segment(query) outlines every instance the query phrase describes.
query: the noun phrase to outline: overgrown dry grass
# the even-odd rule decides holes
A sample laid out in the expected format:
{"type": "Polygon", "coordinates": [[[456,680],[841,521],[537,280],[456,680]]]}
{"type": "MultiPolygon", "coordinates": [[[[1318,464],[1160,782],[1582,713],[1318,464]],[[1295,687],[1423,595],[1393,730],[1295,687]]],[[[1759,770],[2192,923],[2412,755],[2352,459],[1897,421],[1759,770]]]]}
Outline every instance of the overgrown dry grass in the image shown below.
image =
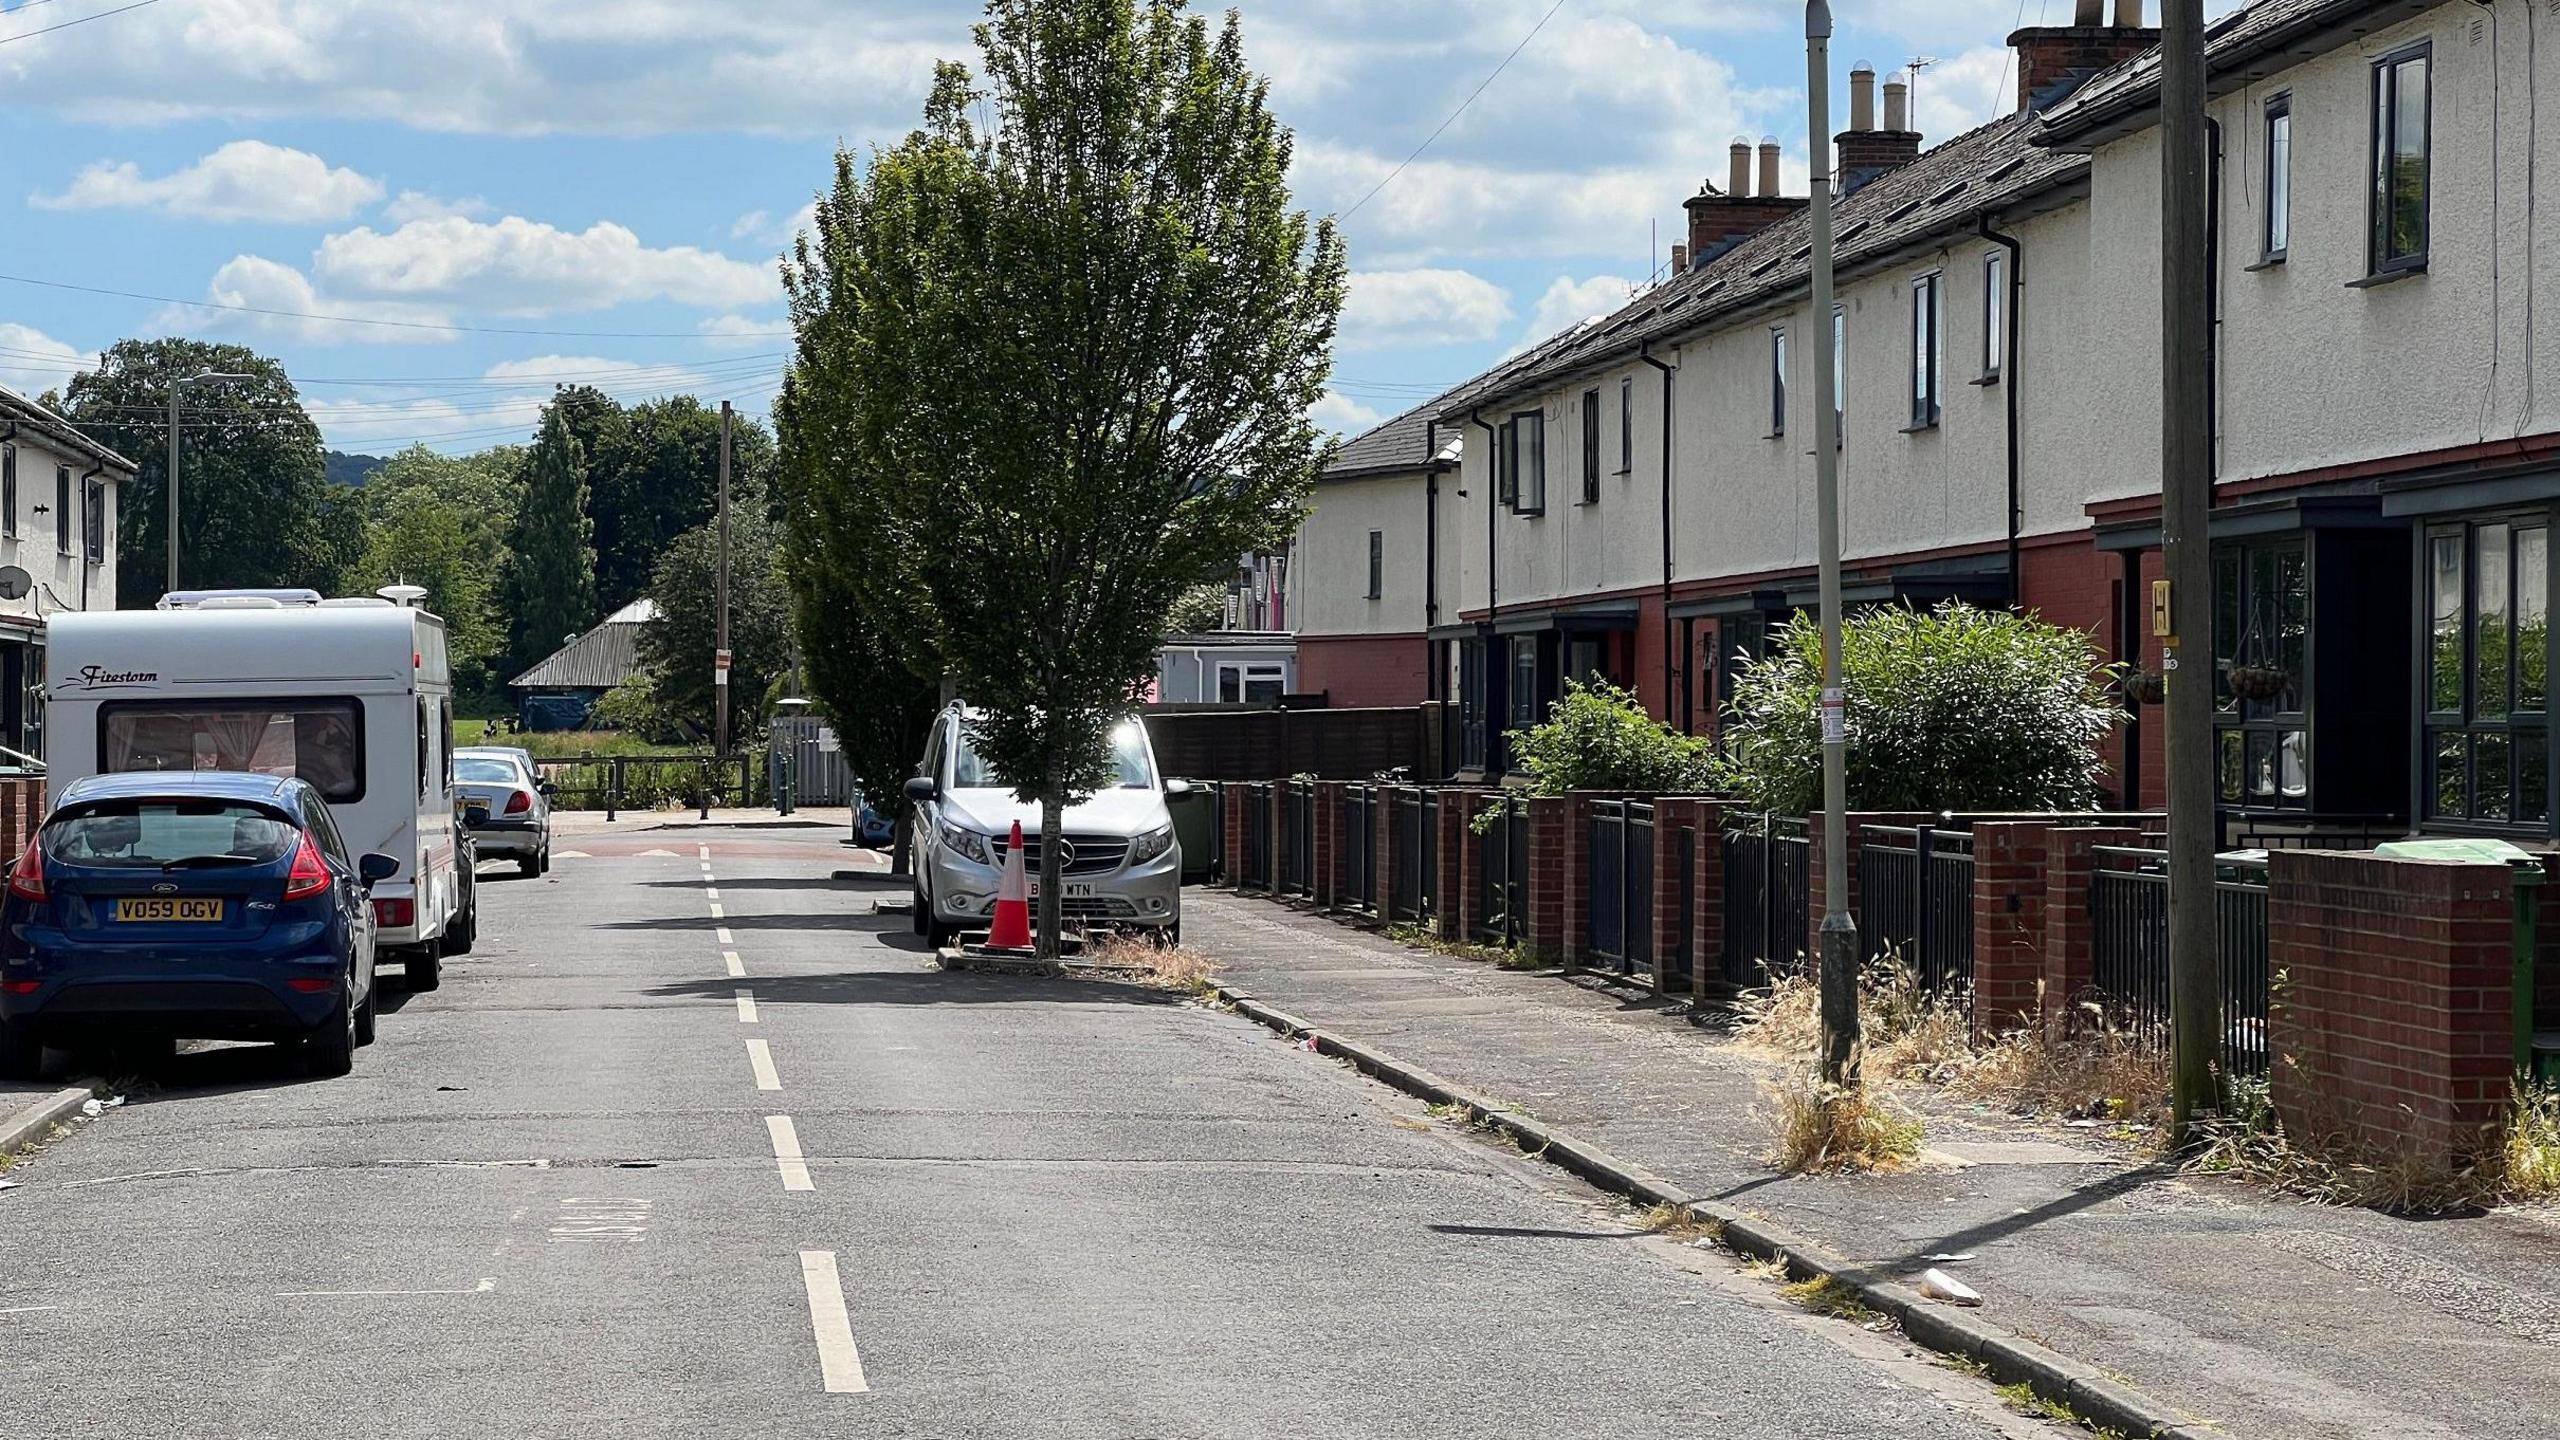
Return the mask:
{"type": "Polygon", "coordinates": [[[1864,1323],[1879,1319],[1878,1313],[1863,1303],[1855,1289],[1834,1276],[1825,1275],[1782,1286],[1779,1293],[1786,1300],[1810,1312],[1855,1323],[1864,1323]]]}
{"type": "Polygon", "coordinates": [[[2128,1130],[2156,1135],[2167,1122],[2172,1065],[2165,1042],[2122,1031],[2101,1028],[2059,1040],[2038,1027],[2023,1027],[1975,1048],[1943,1077],[1947,1092],[1956,1097],[2000,1106],[2024,1115],[2112,1121],[2128,1130]]]}
{"type": "MultiPolygon", "coordinates": [[[[1916,970],[1889,956],[1869,965],[1861,976],[1859,1004],[1862,1035],[1862,1073],[1876,1079],[1917,1078],[1937,1079],[1968,1055],[1969,1021],[1961,1005],[1926,991],[1916,970]]],[[[1737,1042],[1743,1049],[1774,1059],[1801,1060],[1818,1054],[1821,1034],[1819,981],[1811,974],[1776,977],[1767,995],[1744,998],[1737,1042]]]]}
{"type": "Polygon", "coordinates": [[[2240,1179],[2319,1204],[2363,1208],[2404,1215],[2439,1215],[2513,1204],[2546,1203],[2560,1199],[2560,1087],[2519,1087],[2511,1101],[2504,1144],[2463,1167],[2449,1169],[2426,1158],[2403,1153],[2376,1153],[2342,1136],[2318,1141],[2294,1137],[2269,1115],[2256,1123],[2231,1123],[2212,1135],[2187,1165],[2191,1171],[2240,1179]]]}
{"type": "Polygon", "coordinates": [[[1161,946],[1142,938],[1116,936],[1086,952],[1085,958],[1094,964],[1144,972],[1150,982],[1196,994],[1207,993],[1214,979],[1215,958],[1182,946],[1161,946]]]}
{"type": "Polygon", "coordinates": [[[1826,1085],[1811,1067],[1794,1070],[1786,1081],[1765,1085],[1775,1146],[1771,1161],[1786,1174],[1891,1173],[1906,1168],[1921,1150],[1923,1125],[1874,1088],[1826,1085]]]}

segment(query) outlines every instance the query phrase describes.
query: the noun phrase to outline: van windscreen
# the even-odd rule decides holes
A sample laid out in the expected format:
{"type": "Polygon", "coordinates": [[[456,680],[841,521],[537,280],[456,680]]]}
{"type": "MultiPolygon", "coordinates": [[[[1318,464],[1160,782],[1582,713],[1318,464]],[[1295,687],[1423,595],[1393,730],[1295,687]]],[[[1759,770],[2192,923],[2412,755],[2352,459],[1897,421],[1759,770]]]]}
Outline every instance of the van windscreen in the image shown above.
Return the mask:
{"type": "Polygon", "coordinates": [[[354,698],[250,700],[208,699],[188,701],[125,701],[105,703],[99,712],[101,772],[226,771],[301,778],[332,803],[360,802],[365,792],[362,711],[354,698]]]}

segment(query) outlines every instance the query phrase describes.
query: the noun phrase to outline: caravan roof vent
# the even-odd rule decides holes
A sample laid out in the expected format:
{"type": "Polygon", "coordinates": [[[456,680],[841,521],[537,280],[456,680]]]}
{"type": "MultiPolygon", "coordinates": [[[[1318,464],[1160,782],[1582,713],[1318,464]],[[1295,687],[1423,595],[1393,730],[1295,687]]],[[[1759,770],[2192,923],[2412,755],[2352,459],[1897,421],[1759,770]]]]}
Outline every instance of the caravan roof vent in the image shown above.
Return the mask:
{"type": "Polygon", "coordinates": [[[427,597],[429,592],[426,587],[404,583],[383,586],[374,593],[383,600],[394,605],[412,607],[421,604],[427,597]]]}
{"type": "Polygon", "coordinates": [[[316,606],[323,600],[318,592],[310,589],[242,589],[229,590],[182,591],[165,594],[157,603],[157,609],[172,610],[207,608],[280,608],[288,606],[316,606]],[[230,603],[243,600],[261,602],[249,605],[230,603]]]}

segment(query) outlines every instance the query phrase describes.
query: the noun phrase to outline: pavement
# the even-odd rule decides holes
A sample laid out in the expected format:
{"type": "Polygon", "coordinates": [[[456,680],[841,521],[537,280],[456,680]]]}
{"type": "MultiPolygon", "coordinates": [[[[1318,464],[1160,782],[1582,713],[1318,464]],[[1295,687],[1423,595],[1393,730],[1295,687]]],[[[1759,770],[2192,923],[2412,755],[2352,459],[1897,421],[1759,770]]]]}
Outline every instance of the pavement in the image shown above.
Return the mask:
{"type": "Polygon", "coordinates": [[[55,1437],[1367,1437],[2049,1437],[2062,1432],[2004,1410],[1986,1383],[1919,1358],[1897,1337],[1798,1312],[1721,1253],[1647,1232],[1627,1208],[1232,1014],[1126,983],[940,973],[900,916],[872,912],[904,889],[828,832],[735,826],[684,835],[664,827],[564,834],[547,880],[484,875],[481,944],[425,996],[388,991],[379,1039],[344,1080],[308,1081],[271,1047],[197,1046],[124,1085],[129,1100],[18,1162],[0,1204],[0,1345],[12,1372],[0,1432],[55,1437]]]}
{"type": "Polygon", "coordinates": [[[1513,971],[1413,948],[1266,900],[1198,890],[1187,896],[1186,942],[1216,960],[1218,978],[1314,1026],[1461,1085],[1685,1188],[1786,1226],[1863,1268],[1911,1277],[1936,1253],[1974,1256],[1949,1268],[1987,1298],[1979,1317],[2092,1366],[2196,1421],[2239,1435],[2274,1437],[2548,1437],[2560,1423],[2560,1211],[2541,1208],[2425,1222],[2278,1201],[2238,1184],[2184,1177],[2120,1148],[1969,1107],[1931,1106],[1925,1166],[1896,1177],[1782,1179],[1765,1161],[1771,1140],[1760,1083],[1772,1072],[1696,1025],[1685,1008],[1592,980],[1513,971]]]}

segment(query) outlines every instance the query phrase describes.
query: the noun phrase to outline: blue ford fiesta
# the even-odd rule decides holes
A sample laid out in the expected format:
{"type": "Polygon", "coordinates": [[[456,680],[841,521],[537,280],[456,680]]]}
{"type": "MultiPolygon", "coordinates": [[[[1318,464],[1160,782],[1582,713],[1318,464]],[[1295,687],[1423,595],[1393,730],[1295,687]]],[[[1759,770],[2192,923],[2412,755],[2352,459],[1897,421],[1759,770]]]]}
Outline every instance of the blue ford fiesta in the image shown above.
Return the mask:
{"type": "Polygon", "coordinates": [[[302,780],[252,774],[160,772],[100,776],[68,786],[11,873],[0,909],[0,1077],[33,1078],[46,1048],[167,1042],[175,1038],[271,1040],[300,1046],[312,1074],[343,1075],[352,1068],[354,1049],[373,1040],[375,933],[367,891],[398,868],[388,855],[352,856],[324,800],[302,780]]]}

